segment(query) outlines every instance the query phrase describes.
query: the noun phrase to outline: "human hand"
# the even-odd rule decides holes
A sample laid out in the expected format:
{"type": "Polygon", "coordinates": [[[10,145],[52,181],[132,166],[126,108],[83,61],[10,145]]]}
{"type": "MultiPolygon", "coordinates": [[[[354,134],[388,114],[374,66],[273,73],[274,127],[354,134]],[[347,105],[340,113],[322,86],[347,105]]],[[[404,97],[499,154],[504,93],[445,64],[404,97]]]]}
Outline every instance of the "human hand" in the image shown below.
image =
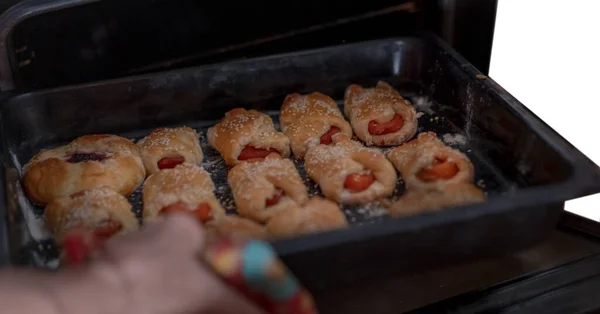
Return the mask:
{"type": "Polygon", "coordinates": [[[164,221],[147,226],[140,231],[112,238],[105,243],[103,251],[90,264],[79,270],[84,275],[79,278],[80,285],[75,285],[61,293],[63,306],[60,313],[113,313],[117,314],[188,313],[261,313],[258,309],[225,285],[202,261],[201,255],[205,240],[204,234],[198,224],[186,215],[173,214],[166,217],[164,221]],[[80,303],[71,307],[68,302],[79,301],[80,303]]]}

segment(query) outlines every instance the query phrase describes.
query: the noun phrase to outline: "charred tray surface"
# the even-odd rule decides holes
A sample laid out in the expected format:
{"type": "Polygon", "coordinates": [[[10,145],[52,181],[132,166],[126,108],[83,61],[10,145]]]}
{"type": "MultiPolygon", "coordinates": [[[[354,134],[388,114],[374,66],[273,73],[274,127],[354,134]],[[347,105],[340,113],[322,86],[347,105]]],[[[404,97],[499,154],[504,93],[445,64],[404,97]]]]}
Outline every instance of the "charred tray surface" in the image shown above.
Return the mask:
{"type": "MultiPolygon", "coordinates": [[[[533,115],[492,80],[482,75],[437,38],[426,36],[422,38],[391,39],[181,70],[19,95],[8,100],[2,106],[4,163],[20,172],[22,167],[39,149],[63,144],[78,136],[95,133],[111,133],[138,140],[156,127],[187,125],[199,131],[205,156],[203,166],[211,173],[219,200],[231,212],[235,207],[226,179],[227,167],[217,152],[206,144],[206,129],[218,121],[226,111],[236,107],[252,108],[271,114],[277,125],[277,114],[285,95],[294,92],[304,93],[320,91],[341,102],[344,89],[353,82],[372,87],[379,79],[388,82],[413,103],[419,114],[419,132],[434,131],[445,143],[466,153],[475,165],[476,183],[488,193],[488,202],[401,219],[390,219],[379,205],[344,206],[344,212],[353,226],[347,229],[277,241],[272,244],[297,275],[310,285],[347,276],[367,275],[374,271],[385,271],[384,264],[407,270],[469,257],[498,254],[526,247],[542,239],[557,221],[565,200],[599,191],[600,183],[597,167],[533,115]]],[[[31,261],[38,266],[51,266],[57,252],[44,239],[48,236],[39,230],[41,209],[33,207],[24,196],[18,180],[7,182],[12,187],[29,232],[24,240],[31,261]]],[[[320,193],[314,182],[307,179],[302,162],[294,161],[311,195],[320,193]]],[[[141,208],[141,194],[139,190],[129,198],[138,212],[141,208]]],[[[404,190],[400,180],[393,196],[400,196],[404,190]]]]}

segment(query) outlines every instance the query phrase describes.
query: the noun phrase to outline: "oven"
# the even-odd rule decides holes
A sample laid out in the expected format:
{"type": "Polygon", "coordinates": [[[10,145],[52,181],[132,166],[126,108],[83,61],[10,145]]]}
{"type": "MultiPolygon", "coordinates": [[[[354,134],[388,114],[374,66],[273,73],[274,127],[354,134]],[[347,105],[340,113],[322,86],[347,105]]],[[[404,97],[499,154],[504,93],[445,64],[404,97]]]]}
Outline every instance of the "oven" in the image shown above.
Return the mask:
{"type": "MultiPolygon", "coordinates": [[[[550,189],[518,200],[505,193],[512,187],[494,179],[500,191],[495,205],[486,208],[498,215],[476,220],[483,226],[497,226],[492,234],[489,230],[469,233],[440,242],[440,232],[430,230],[415,234],[407,231],[417,225],[429,226],[434,222],[416,219],[403,224],[389,222],[324,239],[300,240],[274,244],[287,263],[311,289],[322,313],[439,313],[515,312],[544,313],[588,312],[600,308],[592,293],[600,286],[600,224],[564,211],[564,200],[600,191],[600,180],[595,165],[558,136],[547,130],[506,91],[487,76],[490,65],[497,1],[485,0],[417,0],[373,1],[350,6],[347,1],[309,1],[285,3],[269,0],[238,4],[189,0],[114,1],[70,0],[66,1],[22,1],[4,13],[0,19],[0,85],[3,95],[3,160],[17,160],[17,165],[27,158],[29,142],[58,142],[79,131],[72,126],[56,127],[69,119],[83,119],[86,111],[78,112],[77,102],[95,93],[99,99],[88,104],[102,121],[123,125],[122,129],[151,127],[150,116],[135,122],[107,119],[111,112],[129,113],[154,108],[156,115],[176,124],[175,111],[183,110],[196,116],[222,114],[211,106],[194,108],[200,98],[223,104],[222,94],[199,97],[185,89],[191,86],[216,86],[226,93],[229,101],[268,110],[272,105],[260,98],[266,94],[287,92],[296,89],[308,90],[329,81],[331,94],[339,94],[339,86],[366,76],[395,77],[408,93],[427,93],[474,108],[479,121],[489,121],[474,136],[495,131],[493,139],[512,141],[524,161],[531,161],[515,171],[529,167],[530,176],[515,174],[517,188],[532,181],[568,184],[570,190],[550,189]],[[419,246],[394,247],[399,243],[424,240],[454,248],[437,254],[420,254],[411,260],[419,246]],[[311,269],[325,258],[346,263],[336,271],[324,267],[321,276],[330,271],[337,275],[321,282],[311,269]],[[156,109],[174,90],[182,95],[182,105],[170,111],[156,109]],[[130,92],[131,108],[119,108],[110,102],[130,92]],[[359,259],[368,251],[374,258],[389,260],[385,267],[359,259]],[[571,166],[574,170],[559,177],[547,176],[544,166],[559,172],[571,166]],[[460,243],[470,243],[472,237],[480,237],[488,242],[474,243],[458,255],[460,243]],[[509,227],[525,227],[520,245],[507,245],[520,239],[509,227]],[[406,78],[425,83],[425,88],[411,86],[406,78]],[[218,84],[209,78],[217,73],[223,77],[218,84]],[[160,89],[147,98],[147,89],[160,89]],[[378,238],[379,242],[366,242],[363,238],[378,238]],[[526,140],[510,133],[516,129],[526,140]],[[432,91],[431,85],[448,86],[432,91]],[[320,73],[320,66],[333,70],[320,73]],[[512,130],[501,127],[511,122],[512,130]],[[435,76],[440,68],[445,76],[435,76]],[[395,255],[384,248],[394,248],[395,255]],[[537,170],[536,162],[545,165],[537,170]]],[[[19,196],[19,172],[13,164],[5,161],[2,170],[4,181],[0,247],[3,265],[40,265],[39,257],[48,253],[47,242],[31,241],[31,226],[19,196]]],[[[460,219],[477,215],[472,207],[468,215],[446,215],[446,221],[457,221],[443,230],[454,236],[475,222],[460,219]]],[[[468,133],[470,120],[462,117],[466,110],[447,114],[468,133]]],[[[481,150],[487,165],[503,158],[497,150],[481,150]]],[[[78,123],[77,127],[96,132],[98,126],[78,123]]],[[[510,173],[509,165],[501,167],[502,173],[510,173]]]]}

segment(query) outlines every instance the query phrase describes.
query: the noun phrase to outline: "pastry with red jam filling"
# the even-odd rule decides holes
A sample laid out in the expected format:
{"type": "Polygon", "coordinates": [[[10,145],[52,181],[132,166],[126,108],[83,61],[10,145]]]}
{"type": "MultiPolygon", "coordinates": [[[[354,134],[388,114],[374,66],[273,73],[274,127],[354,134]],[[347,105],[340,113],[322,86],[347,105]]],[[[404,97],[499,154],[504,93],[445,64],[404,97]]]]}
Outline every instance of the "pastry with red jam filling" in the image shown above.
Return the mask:
{"type": "Polygon", "coordinates": [[[294,205],[288,207],[280,211],[271,218],[266,225],[266,229],[270,236],[277,238],[283,238],[327,231],[343,228],[348,225],[347,221],[338,204],[330,200],[317,197],[313,197],[302,206],[294,205]]]}
{"type": "Polygon", "coordinates": [[[43,150],[33,157],[24,167],[23,186],[26,194],[31,201],[38,205],[45,205],[55,198],[69,195],[82,191],[105,187],[112,189],[125,196],[131,194],[142,184],[146,174],[138,148],[131,140],[117,136],[104,134],[81,136],[67,145],[47,150],[43,150]]]}
{"type": "Polygon", "coordinates": [[[218,151],[229,166],[234,166],[242,162],[247,161],[252,162],[261,160],[271,153],[276,153],[285,158],[290,157],[290,141],[283,133],[276,131],[274,124],[271,118],[267,115],[254,110],[248,110],[241,108],[236,108],[226,113],[225,117],[218,123],[209,129],[207,134],[210,145],[218,151]]]}
{"type": "Polygon", "coordinates": [[[51,201],[46,207],[44,213],[44,217],[47,227],[54,233],[55,240],[58,244],[62,245],[65,239],[70,233],[79,232],[93,234],[94,238],[107,239],[117,234],[132,231],[138,229],[138,221],[131,209],[131,205],[125,197],[118,193],[108,188],[95,189],[77,192],[69,196],[58,197],[51,201]]]}
{"type": "Polygon", "coordinates": [[[399,171],[405,183],[408,190],[436,190],[441,191],[452,185],[468,183],[472,183],[474,179],[474,167],[468,157],[461,152],[445,145],[437,136],[434,132],[425,132],[419,134],[417,138],[405,144],[387,152],[387,156],[399,171]]]}
{"type": "Polygon", "coordinates": [[[320,144],[328,145],[333,143],[332,136],[338,133],[342,133],[352,138],[352,129],[350,125],[344,118],[335,101],[325,94],[315,92],[307,95],[302,95],[295,93],[287,96],[281,108],[280,119],[281,127],[284,134],[290,139],[291,149],[295,156],[300,159],[304,158],[308,147],[320,144]]]}
{"type": "Polygon", "coordinates": [[[391,195],[396,185],[397,175],[393,165],[377,150],[364,147],[361,143],[352,140],[342,134],[335,134],[333,138],[333,145],[327,145],[322,144],[309,148],[305,158],[305,166],[308,174],[312,180],[318,183],[323,194],[330,199],[342,204],[353,204],[364,203],[391,195]]]}
{"type": "Polygon", "coordinates": [[[355,84],[351,85],[346,89],[345,96],[345,106],[344,111],[358,137],[369,146],[388,146],[401,145],[414,136],[417,129],[417,121],[416,112],[409,102],[404,99],[395,89],[385,82],[379,81],[375,87],[371,88],[364,88],[355,84]]]}
{"type": "Polygon", "coordinates": [[[402,217],[415,215],[442,210],[449,207],[460,206],[484,202],[486,198],[484,192],[471,183],[460,183],[449,186],[442,190],[409,190],[399,199],[390,205],[388,209],[391,216],[402,217]]]}
{"type": "Polygon", "coordinates": [[[291,160],[282,158],[278,154],[272,153],[263,160],[258,162],[239,164],[230,170],[228,176],[228,182],[232,190],[238,213],[242,216],[262,223],[266,221],[277,212],[283,208],[291,204],[297,204],[301,205],[308,200],[308,194],[305,186],[296,168],[291,160]]]}
{"type": "Polygon", "coordinates": [[[170,169],[185,162],[195,164],[201,166],[203,158],[203,153],[199,141],[199,136],[197,132],[191,128],[185,126],[174,128],[158,128],[137,143],[146,171],[150,175],[164,169],[170,169]]]}
{"type": "Polygon", "coordinates": [[[228,215],[216,220],[209,221],[205,224],[205,228],[208,238],[213,239],[222,236],[242,241],[247,240],[267,240],[267,233],[265,227],[252,220],[241,217],[237,215],[228,215]]]}
{"type": "Polygon", "coordinates": [[[214,219],[217,219],[225,215],[225,211],[216,198],[214,191],[214,184],[209,173],[202,168],[196,165],[188,163],[184,163],[176,166],[175,168],[162,170],[148,177],[143,187],[143,215],[145,221],[153,221],[160,218],[161,216],[173,213],[184,213],[192,215],[199,223],[204,223],[214,219]]]}

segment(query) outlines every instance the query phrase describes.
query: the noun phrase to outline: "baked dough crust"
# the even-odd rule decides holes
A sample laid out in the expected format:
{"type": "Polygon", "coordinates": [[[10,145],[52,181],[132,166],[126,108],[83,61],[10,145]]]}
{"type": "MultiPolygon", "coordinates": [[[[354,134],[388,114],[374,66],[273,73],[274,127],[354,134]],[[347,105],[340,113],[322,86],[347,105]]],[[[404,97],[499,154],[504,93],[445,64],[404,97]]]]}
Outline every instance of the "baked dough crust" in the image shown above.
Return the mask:
{"type": "Polygon", "coordinates": [[[195,164],[201,167],[203,158],[203,153],[199,141],[199,135],[195,130],[186,126],[174,128],[159,128],[154,130],[147,136],[140,140],[137,144],[140,150],[141,157],[147,172],[149,176],[159,171],[158,162],[165,157],[183,157],[185,162],[195,164]]]}
{"type": "Polygon", "coordinates": [[[295,156],[300,159],[304,158],[307,150],[307,146],[312,146],[320,144],[320,138],[330,130],[332,126],[339,128],[341,133],[345,134],[349,137],[352,137],[352,129],[350,125],[344,118],[335,101],[325,94],[315,92],[307,95],[301,95],[297,93],[291,94],[287,96],[281,108],[280,119],[281,127],[283,132],[290,140],[291,148],[295,156]]]}
{"type": "Polygon", "coordinates": [[[225,117],[218,123],[207,131],[209,144],[216,149],[221,155],[229,166],[234,166],[242,162],[238,158],[242,150],[248,145],[252,146],[256,148],[268,149],[272,148],[277,150],[282,157],[290,157],[290,141],[283,133],[276,131],[272,119],[267,115],[254,110],[248,110],[241,108],[236,108],[226,113],[225,117]]]}
{"type": "Polygon", "coordinates": [[[290,237],[299,235],[315,233],[343,228],[348,225],[346,218],[338,205],[330,200],[317,197],[313,197],[303,206],[291,205],[280,211],[271,218],[266,225],[267,232],[272,236],[278,238],[290,237]]]}
{"type": "Polygon", "coordinates": [[[377,150],[365,147],[357,141],[353,141],[343,134],[335,134],[333,138],[334,145],[318,145],[309,149],[305,157],[305,166],[308,174],[312,180],[318,183],[324,195],[330,199],[343,204],[352,204],[363,203],[391,195],[396,185],[397,175],[393,165],[377,150]],[[376,179],[366,190],[359,192],[353,192],[344,188],[346,177],[351,174],[362,173],[368,170],[376,179]]]}
{"type": "Polygon", "coordinates": [[[228,177],[228,181],[232,191],[237,208],[238,213],[242,216],[261,222],[265,222],[278,211],[290,204],[304,204],[308,199],[308,194],[305,186],[295,166],[291,160],[282,158],[277,153],[270,153],[263,161],[250,163],[246,162],[239,164],[229,171],[228,177]],[[274,196],[278,188],[282,190],[284,194],[276,205],[269,206],[266,205],[267,200],[274,196]]]}
{"type": "Polygon", "coordinates": [[[391,216],[408,216],[441,210],[446,207],[473,204],[486,201],[484,193],[473,184],[456,184],[449,186],[443,190],[426,190],[408,191],[397,201],[391,204],[389,208],[389,212],[391,216]]]}
{"type": "Polygon", "coordinates": [[[172,169],[165,169],[154,174],[149,177],[144,184],[143,189],[143,215],[145,221],[152,221],[157,219],[164,207],[182,202],[189,210],[193,210],[203,203],[207,203],[211,208],[212,218],[217,219],[225,215],[225,211],[217,199],[214,193],[214,184],[209,173],[202,168],[196,165],[188,163],[184,163],[172,169]]]}
{"type": "Polygon", "coordinates": [[[474,167],[468,157],[461,152],[445,145],[437,136],[434,132],[425,132],[419,134],[417,138],[401,146],[387,152],[387,156],[400,173],[408,190],[443,190],[449,186],[464,183],[472,183],[474,179],[474,167]],[[458,171],[451,179],[442,179],[428,182],[419,179],[418,175],[421,170],[432,165],[437,158],[450,161],[456,164],[458,171]]]}
{"type": "Polygon", "coordinates": [[[121,227],[120,233],[127,232],[138,229],[138,221],[132,211],[132,206],[124,196],[108,188],[96,189],[78,192],[70,196],[64,196],[56,198],[47,205],[44,212],[44,217],[47,227],[53,232],[57,243],[61,243],[65,235],[70,231],[76,228],[92,231],[101,226],[102,223],[110,220],[120,223],[121,227]]]}
{"type": "Polygon", "coordinates": [[[243,218],[236,215],[227,215],[219,219],[210,221],[205,224],[205,228],[208,238],[223,236],[239,241],[248,240],[264,240],[268,238],[265,227],[249,219],[243,218]]]}
{"type": "Polygon", "coordinates": [[[345,106],[344,111],[346,116],[349,120],[356,134],[366,145],[389,146],[400,145],[413,137],[416,132],[418,123],[415,109],[393,87],[380,80],[374,88],[364,88],[355,84],[351,85],[346,89],[345,96],[345,106]],[[397,114],[402,116],[404,124],[400,130],[392,133],[381,135],[374,135],[369,132],[369,123],[374,120],[380,122],[387,122],[391,120],[397,114]]]}
{"type": "Polygon", "coordinates": [[[119,136],[104,134],[81,136],[67,145],[39,152],[24,168],[23,185],[26,194],[32,202],[38,205],[44,205],[57,197],[70,195],[80,191],[105,187],[110,188],[126,196],[134,192],[143,182],[146,173],[137,146],[130,140],[119,136]],[[78,162],[68,162],[75,156],[88,155],[92,153],[103,155],[104,160],[100,161],[94,160],[86,160],[78,162]]]}

